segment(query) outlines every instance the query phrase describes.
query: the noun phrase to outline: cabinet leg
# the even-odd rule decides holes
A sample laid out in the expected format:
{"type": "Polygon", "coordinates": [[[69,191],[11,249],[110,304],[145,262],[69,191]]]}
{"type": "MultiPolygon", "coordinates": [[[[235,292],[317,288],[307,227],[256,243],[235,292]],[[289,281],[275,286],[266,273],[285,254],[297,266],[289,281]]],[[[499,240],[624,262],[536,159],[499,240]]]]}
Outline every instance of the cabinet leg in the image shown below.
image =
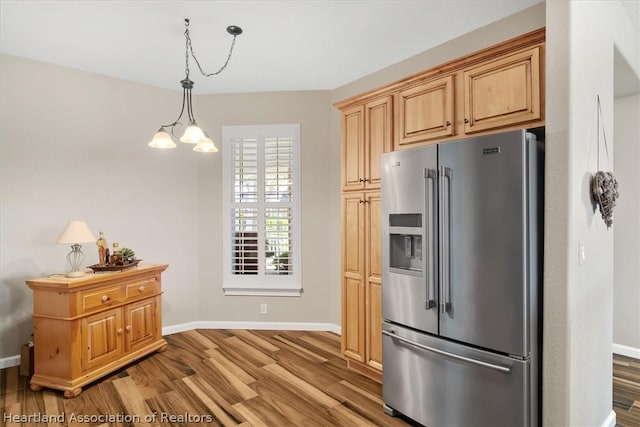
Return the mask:
{"type": "Polygon", "coordinates": [[[30,384],[30,390],[36,392],[42,391],[43,387],[37,384],[32,384],[34,383],[30,384]]]}
{"type": "Polygon", "coordinates": [[[81,387],[71,390],[65,390],[64,393],[64,397],[67,398],[67,399],[76,397],[82,393],[82,388],[81,387]]]}
{"type": "Polygon", "coordinates": [[[167,350],[168,346],[169,345],[165,344],[156,351],[159,353],[163,352],[167,350]]]}

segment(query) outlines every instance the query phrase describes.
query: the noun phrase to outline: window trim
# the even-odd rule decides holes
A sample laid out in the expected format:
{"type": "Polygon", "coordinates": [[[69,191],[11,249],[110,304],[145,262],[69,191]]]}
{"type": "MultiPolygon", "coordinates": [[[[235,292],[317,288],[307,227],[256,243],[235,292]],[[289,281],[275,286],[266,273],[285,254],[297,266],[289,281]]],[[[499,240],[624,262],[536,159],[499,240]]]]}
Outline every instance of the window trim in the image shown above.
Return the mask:
{"type": "MultiPolygon", "coordinates": [[[[277,124],[273,125],[256,125],[222,126],[222,169],[223,173],[222,186],[222,225],[223,235],[222,240],[223,282],[222,287],[225,295],[284,296],[300,296],[302,291],[301,232],[301,207],[300,138],[300,124],[277,124]],[[232,244],[231,211],[234,205],[232,201],[234,183],[232,178],[233,166],[232,150],[230,148],[230,141],[239,138],[258,138],[259,144],[258,157],[261,163],[258,168],[264,168],[264,141],[265,137],[293,137],[293,158],[292,167],[293,171],[292,202],[286,204],[292,207],[292,220],[293,274],[285,275],[244,275],[232,274],[232,244]]],[[[278,202],[267,202],[263,200],[255,205],[247,203],[246,207],[263,207],[278,206],[278,202]]],[[[264,224],[264,212],[260,212],[258,224],[264,224]]],[[[259,263],[264,263],[264,250],[261,249],[259,263]]],[[[258,182],[264,182],[264,171],[258,178],[258,182]]],[[[259,230],[259,236],[264,234],[264,230],[259,230]]],[[[264,187],[258,193],[263,195],[264,187]]],[[[264,246],[259,243],[259,247],[264,246]]]]}

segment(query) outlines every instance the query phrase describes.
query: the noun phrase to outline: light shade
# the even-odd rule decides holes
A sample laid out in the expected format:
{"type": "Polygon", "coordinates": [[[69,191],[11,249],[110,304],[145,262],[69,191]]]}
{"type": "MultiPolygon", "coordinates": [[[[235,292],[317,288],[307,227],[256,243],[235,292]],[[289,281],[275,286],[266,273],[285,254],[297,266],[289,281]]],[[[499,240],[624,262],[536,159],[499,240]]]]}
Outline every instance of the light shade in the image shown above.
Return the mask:
{"type": "Polygon", "coordinates": [[[96,239],[84,221],[70,221],[58,237],[56,242],[60,244],[74,244],[92,242],[96,241],[96,239]]]}
{"type": "Polygon", "coordinates": [[[148,145],[153,148],[166,149],[171,149],[177,147],[171,136],[162,126],[154,136],[152,140],[148,145]]]}
{"type": "Polygon", "coordinates": [[[204,132],[202,130],[195,121],[191,121],[186,129],[183,135],[179,140],[184,143],[188,143],[197,144],[201,139],[205,138],[204,132]]]}
{"type": "Polygon", "coordinates": [[[199,141],[195,147],[193,149],[194,151],[201,152],[208,152],[212,153],[214,152],[218,152],[218,150],[213,141],[208,135],[205,131],[205,137],[199,141]]]}

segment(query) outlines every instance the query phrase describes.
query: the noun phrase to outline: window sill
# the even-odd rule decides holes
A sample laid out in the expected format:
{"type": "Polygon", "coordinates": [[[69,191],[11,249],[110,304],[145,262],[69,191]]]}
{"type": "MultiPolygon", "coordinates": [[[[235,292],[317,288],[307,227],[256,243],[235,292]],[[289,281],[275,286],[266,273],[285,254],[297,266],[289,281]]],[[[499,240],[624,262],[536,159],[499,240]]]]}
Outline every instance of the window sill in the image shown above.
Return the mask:
{"type": "Polygon", "coordinates": [[[300,297],[302,292],[301,288],[294,289],[270,288],[249,288],[227,287],[223,287],[223,289],[225,296],[264,296],[287,297],[300,297]]]}

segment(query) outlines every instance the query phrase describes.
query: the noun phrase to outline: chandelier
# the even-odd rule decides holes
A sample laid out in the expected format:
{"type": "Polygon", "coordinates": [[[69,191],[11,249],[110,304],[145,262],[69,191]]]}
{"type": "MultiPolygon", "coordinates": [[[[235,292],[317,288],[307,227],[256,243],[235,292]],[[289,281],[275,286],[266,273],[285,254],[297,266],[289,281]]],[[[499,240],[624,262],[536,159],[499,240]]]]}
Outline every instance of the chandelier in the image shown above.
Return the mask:
{"type": "Polygon", "coordinates": [[[188,121],[188,125],[185,130],[179,141],[184,143],[195,144],[193,150],[200,152],[217,152],[218,150],[213,141],[206,132],[199,127],[194,116],[192,104],[192,90],[194,83],[189,77],[190,72],[189,63],[189,56],[192,56],[200,71],[203,76],[207,77],[220,74],[227,66],[231,58],[237,35],[242,34],[242,29],[237,26],[228,26],[226,30],[233,38],[226,61],[218,71],[211,73],[204,72],[195,54],[193,49],[189,31],[189,19],[185,19],[185,59],[186,63],[185,72],[185,78],[180,82],[183,89],[182,106],[178,117],[173,123],[161,126],[154,136],[152,140],[148,145],[153,148],[164,149],[171,149],[176,147],[176,142],[178,138],[175,133],[176,129],[184,126],[180,121],[186,109],[188,121]]]}

